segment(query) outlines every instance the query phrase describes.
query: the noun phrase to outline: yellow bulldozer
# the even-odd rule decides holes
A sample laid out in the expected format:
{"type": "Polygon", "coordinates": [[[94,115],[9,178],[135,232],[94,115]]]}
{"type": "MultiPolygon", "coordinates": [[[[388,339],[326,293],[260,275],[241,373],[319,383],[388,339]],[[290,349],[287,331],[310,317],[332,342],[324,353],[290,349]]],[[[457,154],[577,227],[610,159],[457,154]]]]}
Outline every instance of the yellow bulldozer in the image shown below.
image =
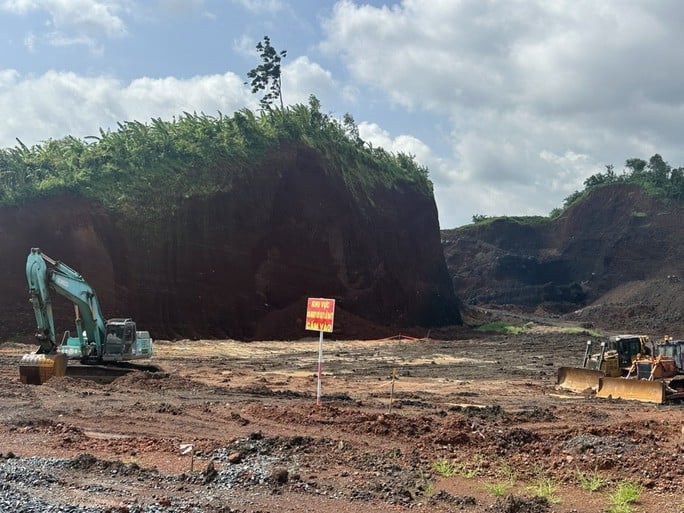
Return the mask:
{"type": "Polygon", "coordinates": [[[654,345],[647,335],[618,335],[601,344],[600,353],[591,354],[592,342],[588,341],[581,367],[561,367],[558,371],[557,383],[559,387],[576,392],[593,394],[602,398],[619,398],[660,404],[675,399],[684,398],[684,341],[674,341],[668,335],[654,345]]]}

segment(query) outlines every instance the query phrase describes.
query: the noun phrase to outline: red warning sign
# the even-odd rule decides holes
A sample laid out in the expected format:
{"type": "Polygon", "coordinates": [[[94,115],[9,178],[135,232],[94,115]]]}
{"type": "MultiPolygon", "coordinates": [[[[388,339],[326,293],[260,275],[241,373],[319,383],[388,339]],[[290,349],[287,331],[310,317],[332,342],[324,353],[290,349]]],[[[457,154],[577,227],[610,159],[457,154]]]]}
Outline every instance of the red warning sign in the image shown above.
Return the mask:
{"type": "Polygon", "coordinates": [[[317,298],[308,298],[305,329],[309,330],[327,332],[332,332],[334,319],[335,299],[317,298]]]}

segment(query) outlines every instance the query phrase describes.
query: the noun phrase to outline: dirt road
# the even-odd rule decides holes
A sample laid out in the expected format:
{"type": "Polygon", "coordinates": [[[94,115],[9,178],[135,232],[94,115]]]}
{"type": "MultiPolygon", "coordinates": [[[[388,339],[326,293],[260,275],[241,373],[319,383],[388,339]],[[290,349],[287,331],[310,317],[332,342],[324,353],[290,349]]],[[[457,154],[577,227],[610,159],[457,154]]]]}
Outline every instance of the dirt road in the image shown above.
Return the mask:
{"type": "Polygon", "coordinates": [[[9,342],[0,345],[0,454],[0,511],[140,512],[255,512],[274,511],[368,512],[383,511],[606,512],[621,483],[637,483],[642,490],[634,511],[684,512],[684,410],[681,405],[657,406],[617,400],[603,400],[561,392],[554,387],[557,367],[578,362],[588,336],[548,327],[513,336],[469,334],[459,340],[324,341],[323,405],[316,406],[316,365],[318,340],[287,342],[185,341],[157,342],[154,362],[161,370],[155,373],[131,373],[106,384],[70,377],[56,378],[39,387],[19,383],[17,366],[20,355],[33,348],[9,342]],[[602,486],[590,493],[585,481],[592,476],[602,486]],[[397,372],[391,412],[389,408],[393,368],[397,372]]]}

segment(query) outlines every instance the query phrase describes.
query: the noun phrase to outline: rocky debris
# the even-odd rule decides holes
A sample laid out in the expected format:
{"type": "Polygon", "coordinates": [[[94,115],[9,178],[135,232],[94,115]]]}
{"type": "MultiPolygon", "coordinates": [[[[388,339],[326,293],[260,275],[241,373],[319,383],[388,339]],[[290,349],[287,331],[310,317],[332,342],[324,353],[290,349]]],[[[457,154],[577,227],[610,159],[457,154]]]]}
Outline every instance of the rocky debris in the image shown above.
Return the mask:
{"type": "Polygon", "coordinates": [[[497,446],[504,452],[515,451],[519,451],[526,445],[539,440],[538,435],[528,429],[518,428],[513,428],[503,431],[499,431],[500,435],[497,439],[497,446]]]}
{"type": "Polygon", "coordinates": [[[513,415],[514,420],[517,422],[552,422],[558,419],[556,415],[547,408],[542,408],[535,406],[530,409],[518,412],[513,415]]]}
{"type": "Polygon", "coordinates": [[[459,496],[453,495],[443,490],[441,490],[429,496],[428,505],[435,506],[440,503],[444,503],[463,509],[477,505],[477,501],[474,497],[468,496],[459,496]]]}
{"type": "Polygon", "coordinates": [[[155,411],[158,413],[164,413],[174,415],[179,415],[183,413],[183,409],[180,407],[166,403],[160,403],[155,411]]]}
{"type": "Polygon", "coordinates": [[[215,480],[218,475],[218,473],[214,466],[214,462],[210,461],[203,472],[203,483],[206,484],[210,483],[215,480]]]}
{"type": "Polygon", "coordinates": [[[634,449],[634,445],[629,441],[621,437],[607,436],[599,436],[588,434],[584,434],[572,438],[563,445],[563,449],[568,452],[578,454],[590,453],[598,455],[619,455],[634,449]]]}
{"type": "Polygon", "coordinates": [[[513,495],[509,495],[504,498],[499,498],[494,505],[487,509],[488,512],[495,513],[547,513],[550,509],[550,505],[547,499],[543,497],[538,497],[526,498],[513,495]]]}

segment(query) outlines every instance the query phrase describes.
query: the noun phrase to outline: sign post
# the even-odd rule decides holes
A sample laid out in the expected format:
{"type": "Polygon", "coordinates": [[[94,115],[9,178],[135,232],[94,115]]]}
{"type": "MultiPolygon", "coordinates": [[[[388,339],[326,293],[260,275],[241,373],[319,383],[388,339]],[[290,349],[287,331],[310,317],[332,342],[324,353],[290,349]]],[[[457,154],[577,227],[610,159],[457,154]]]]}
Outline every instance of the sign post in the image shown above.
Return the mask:
{"type": "Polygon", "coordinates": [[[323,352],[323,336],[324,332],[332,332],[334,319],[335,299],[317,298],[308,298],[305,330],[319,331],[319,350],[318,361],[317,384],[317,405],[321,405],[322,358],[323,352]]]}

